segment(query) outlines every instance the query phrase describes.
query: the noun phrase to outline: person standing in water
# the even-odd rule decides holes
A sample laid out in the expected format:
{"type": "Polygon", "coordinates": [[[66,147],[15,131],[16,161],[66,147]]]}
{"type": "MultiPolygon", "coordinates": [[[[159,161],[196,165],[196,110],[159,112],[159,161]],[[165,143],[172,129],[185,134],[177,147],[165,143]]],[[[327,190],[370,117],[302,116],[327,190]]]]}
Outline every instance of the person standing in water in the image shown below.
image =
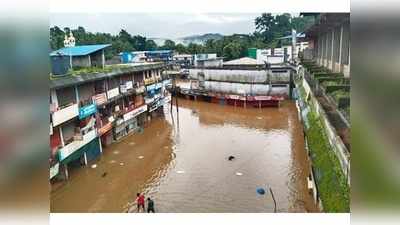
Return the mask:
{"type": "Polygon", "coordinates": [[[137,207],[137,212],[140,212],[140,208],[144,209],[143,210],[144,213],[145,211],[145,198],[143,194],[137,193],[137,199],[136,197],[137,207]]]}
{"type": "Polygon", "coordinates": [[[154,206],[154,201],[148,197],[147,200],[148,205],[147,206],[147,213],[151,213],[149,212],[155,213],[154,206]]]}

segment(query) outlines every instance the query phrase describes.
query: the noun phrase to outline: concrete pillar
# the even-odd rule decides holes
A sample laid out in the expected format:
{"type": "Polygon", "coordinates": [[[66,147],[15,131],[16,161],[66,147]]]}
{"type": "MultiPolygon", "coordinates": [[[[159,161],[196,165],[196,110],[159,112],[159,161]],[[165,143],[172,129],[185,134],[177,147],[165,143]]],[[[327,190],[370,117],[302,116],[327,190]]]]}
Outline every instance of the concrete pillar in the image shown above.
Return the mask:
{"type": "Polygon", "coordinates": [[[58,99],[57,97],[56,90],[51,90],[50,93],[51,102],[54,104],[55,108],[58,108],[58,99]]]}
{"type": "Polygon", "coordinates": [[[84,162],[86,167],[88,163],[87,160],[87,156],[85,151],[84,153],[84,162]]]}
{"type": "Polygon", "coordinates": [[[330,54],[331,68],[330,68],[333,72],[334,70],[334,57],[333,59],[334,54],[334,50],[335,44],[334,45],[335,37],[335,29],[332,29],[332,31],[331,36],[332,34],[331,40],[332,38],[331,43],[331,56],[330,54]]]}
{"type": "Polygon", "coordinates": [[[79,104],[79,97],[78,88],[76,84],[74,87],[76,99],[76,103],[79,104]]]}
{"type": "Polygon", "coordinates": [[[102,150],[101,138],[99,137],[98,137],[99,146],[100,152],[100,153],[104,152],[102,150]]]}
{"type": "Polygon", "coordinates": [[[69,178],[68,170],[67,165],[68,164],[64,164],[63,168],[64,166],[64,171],[65,179],[68,180],[69,178]]]}
{"type": "Polygon", "coordinates": [[[102,67],[104,70],[105,64],[105,59],[104,48],[102,51],[102,67]]]}
{"type": "Polygon", "coordinates": [[[340,72],[344,72],[342,70],[341,61],[342,63],[342,56],[343,40],[343,26],[342,24],[340,31],[340,40],[339,55],[339,60],[338,64],[340,65],[340,72]]]}
{"type": "Polygon", "coordinates": [[[63,148],[65,145],[63,137],[62,129],[60,125],[58,128],[59,128],[59,132],[62,146],[63,148]]]}

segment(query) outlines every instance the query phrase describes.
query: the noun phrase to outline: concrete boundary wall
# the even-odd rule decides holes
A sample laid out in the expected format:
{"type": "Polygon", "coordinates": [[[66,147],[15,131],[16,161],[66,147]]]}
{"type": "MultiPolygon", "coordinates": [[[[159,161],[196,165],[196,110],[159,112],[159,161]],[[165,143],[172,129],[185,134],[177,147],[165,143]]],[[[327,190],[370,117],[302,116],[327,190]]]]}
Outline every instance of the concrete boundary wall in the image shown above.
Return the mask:
{"type": "Polygon", "coordinates": [[[274,71],[269,71],[268,73],[264,70],[221,70],[215,69],[217,70],[209,69],[189,69],[189,77],[192,79],[200,79],[199,77],[204,75],[204,80],[213,81],[231,82],[242,83],[265,83],[269,82],[269,80],[273,83],[278,83],[282,82],[285,83],[290,82],[290,70],[274,71]]]}
{"type": "Polygon", "coordinates": [[[310,90],[310,101],[313,106],[318,117],[321,118],[322,123],[329,142],[337,157],[340,163],[343,174],[346,176],[348,184],[350,185],[350,156],[346,147],[334,128],[329,121],[327,116],[317,99],[314,95],[307,81],[303,78],[303,86],[305,90],[310,90]]]}

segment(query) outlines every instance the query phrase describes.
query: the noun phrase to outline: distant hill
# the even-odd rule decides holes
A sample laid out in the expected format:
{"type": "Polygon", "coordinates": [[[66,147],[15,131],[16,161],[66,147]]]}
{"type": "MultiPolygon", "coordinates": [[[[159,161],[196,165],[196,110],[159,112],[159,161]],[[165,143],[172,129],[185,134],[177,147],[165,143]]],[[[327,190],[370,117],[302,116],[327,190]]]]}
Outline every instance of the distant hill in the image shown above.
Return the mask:
{"type": "MultiPolygon", "coordinates": [[[[187,45],[191,43],[202,44],[203,44],[208,40],[212,39],[217,40],[222,39],[224,36],[222,34],[216,33],[205,33],[207,34],[197,35],[193,35],[180,38],[177,39],[168,39],[174,41],[177,44],[181,43],[179,44],[187,45]]],[[[148,38],[151,40],[155,41],[158,46],[162,46],[167,39],[169,38],[148,38]]]]}
{"type": "Polygon", "coordinates": [[[181,38],[179,39],[183,41],[181,42],[186,45],[190,43],[202,44],[206,42],[206,41],[211,39],[216,40],[222,39],[223,37],[224,36],[218,33],[205,33],[207,34],[198,35],[194,35],[181,38]]]}

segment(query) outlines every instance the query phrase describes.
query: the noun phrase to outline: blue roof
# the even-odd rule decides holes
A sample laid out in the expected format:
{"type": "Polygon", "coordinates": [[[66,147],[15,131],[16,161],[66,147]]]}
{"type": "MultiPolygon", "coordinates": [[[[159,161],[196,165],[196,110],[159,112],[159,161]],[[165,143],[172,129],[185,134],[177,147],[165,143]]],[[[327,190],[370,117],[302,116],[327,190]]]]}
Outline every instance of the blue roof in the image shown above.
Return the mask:
{"type": "Polygon", "coordinates": [[[54,51],[50,53],[50,56],[55,56],[61,54],[61,55],[72,56],[84,56],[103,49],[109,46],[111,46],[111,44],[102,44],[98,45],[85,45],[70,47],[65,47],[54,51]]]}

